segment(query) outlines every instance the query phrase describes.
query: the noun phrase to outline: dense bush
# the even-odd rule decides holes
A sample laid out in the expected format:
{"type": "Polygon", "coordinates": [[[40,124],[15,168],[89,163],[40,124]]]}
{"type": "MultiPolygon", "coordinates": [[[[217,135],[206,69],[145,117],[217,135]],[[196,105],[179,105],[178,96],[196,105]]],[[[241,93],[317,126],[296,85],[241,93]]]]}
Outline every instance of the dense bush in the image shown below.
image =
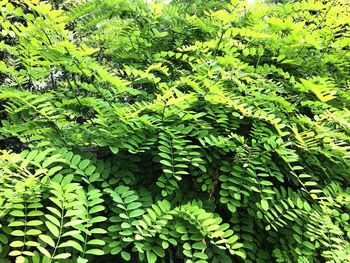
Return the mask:
{"type": "Polygon", "coordinates": [[[50,3],[37,0],[1,0],[0,5],[1,46],[0,77],[0,262],[121,262],[350,262],[350,190],[349,186],[350,160],[350,7],[347,0],[283,1],[249,4],[244,1],[175,0],[170,3],[116,0],[54,1],[50,3]]]}

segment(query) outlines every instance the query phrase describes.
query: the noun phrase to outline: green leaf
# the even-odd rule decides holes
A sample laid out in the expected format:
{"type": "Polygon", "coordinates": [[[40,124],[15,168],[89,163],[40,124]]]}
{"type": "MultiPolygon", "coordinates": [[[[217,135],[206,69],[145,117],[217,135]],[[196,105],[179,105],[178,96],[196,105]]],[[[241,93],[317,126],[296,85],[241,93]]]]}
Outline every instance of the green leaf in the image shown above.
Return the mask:
{"type": "Polygon", "coordinates": [[[24,246],[24,243],[21,241],[14,241],[10,243],[10,246],[13,247],[20,247],[24,246]]]}
{"type": "Polygon", "coordinates": [[[165,255],[164,249],[160,248],[162,247],[157,246],[153,246],[152,249],[153,252],[159,257],[164,257],[165,255]]]}
{"type": "Polygon", "coordinates": [[[86,254],[97,255],[104,255],[104,251],[100,249],[90,249],[86,251],[86,254]]]}
{"type": "Polygon", "coordinates": [[[23,236],[26,234],[21,230],[15,230],[11,232],[11,235],[16,236],[23,236]]]}
{"type": "Polygon", "coordinates": [[[146,252],[148,263],[155,263],[157,260],[157,256],[152,252],[148,250],[147,252],[146,250],[146,252]]]}
{"type": "Polygon", "coordinates": [[[79,169],[83,170],[90,164],[90,160],[84,160],[80,162],[78,168],[79,166],[79,169]]]}
{"type": "Polygon", "coordinates": [[[70,257],[72,255],[69,253],[63,253],[59,254],[53,257],[53,259],[66,259],[70,257]]]}
{"type": "Polygon", "coordinates": [[[142,203],[138,202],[134,202],[129,204],[128,203],[127,210],[133,210],[142,206],[142,203]]]}
{"type": "Polygon", "coordinates": [[[207,247],[205,243],[201,242],[196,242],[192,244],[192,247],[195,249],[199,250],[206,249],[206,247],[207,247]]]}
{"type": "Polygon", "coordinates": [[[207,258],[208,260],[208,256],[204,253],[200,252],[196,252],[192,255],[195,257],[206,260],[207,258]]]}
{"type": "Polygon", "coordinates": [[[84,259],[79,256],[77,260],[77,263],[88,263],[88,260],[86,259],[84,259]]]}
{"type": "Polygon", "coordinates": [[[128,204],[137,200],[138,200],[138,196],[134,195],[133,195],[126,197],[124,201],[126,205],[127,204],[128,204]]]}
{"type": "Polygon", "coordinates": [[[267,200],[266,199],[262,199],[261,201],[261,205],[262,207],[265,211],[269,210],[269,204],[267,200]]]}
{"type": "Polygon", "coordinates": [[[348,221],[350,217],[349,214],[345,213],[343,213],[341,217],[342,219],[342,221],[348,221]]]}
{"type": "Polygon", "coordinates": [[[159,153],[159,157],[160,156],[163,158],[170,160],[172,160],[172,157],[165,153],[159,153]]]}
{"type": "Polygon", "coordinates": [[[105,208],[105,207],[101,205],[96,205],[98,206],[95,206],[89,210],[89,214],[93,214],[104,210],[105,208]]]}
{"type": "Polygon", "coordinates": [[[16,259],[16,263],[25,263],[26,260],[25,257],[21,256],[18,256],[16,259]]]}
{"type": "Polygon", "coordinates": [[[171,167],[172,167],[172,165],[169,161],[165,160],[160,160],[160,163],[166,166],[171,167]]]}
{"type": "Polygon", "coordinates": [[[59,229],[52,223],[50,221],[46,221],[45,224],[50,232],[56,237],[59,237],[59,229]]]}
{"type": "Polygon", "coordinates": [[[42,235],[44,234],[40,235],[39,236],[40,240],[41,240],[52,247],[55,247],[55,243],[51,237],[46,235],[42,235]]]}
{"type": "Polygon", "coordinates": [[[31,246],[38,247],[40,244],[38,242],[32,241],[26,241],[25,244],[27,246],[31,246]]]}
{"type": "Polygon", "coordinates": [[[119,148],[118,147],[114,147],[110,146],[109,147],[113,154],[117,154],[119,152],[119,148]]]}
{"type": "Polygon", "coordinates": [[[121,254],[122,258],[127,261],[130,261],[131,257],[131,256],[128,252],[122,251],[121,254]]]}
{"type": "Polygon", "coordinates": [[[54,224],[58,227],[60,226],[60,223],[58,219],[51,215],[45,214],[45,217],[54,224]]]}
{"type": "Polygon", "coordinates": [[[14,227],[23,226],[26,224],[22,221],[16,221],[12,222],[8,225],[10,227],[14,227]]]}
{"type": "Polygon", "coordinates": [[[18,250],[14,250],[9,253],[7,254],[10,256],[18,256],[22,254],[22,252],[18,250]]]}
{"type": "Polygon", "coordinates": [[[89,176],[93,174],[93,173],[96,169],[96,167],[92,165],[86,168],[88,169],[85,170],[85,174],[89,176]]]}
{"type": "Polygon", "coordinates": [[[39,226],[43,224],[43,222],[39,220],[31,220],[27,222],[27,226],[39,226]]]}
{"type": "Polygon", "coordinates": [[[169,154],[171,154],[171,152],[167,147],[163,146],[158,146],[158,149],[163,152],[169,154]]]}
{"type": "Polygon", "coordinates": [[[17,16],[22,16],[23,15],[23,11],[22,8],[18,7],[17,7],[14,12],[17,16]]]}
{"type": "Polygon", "coordinates": [[[302,200],[300,199],[302,198],[297,198],[297,205],[299,209],[303,209],[303,207],[304,205],[302,200]]]}
{"type": "Polygon", "coordinates": [[[8,13],[12,13],[13,12],[15,8],[14,7],[11,3],[7,3],[6,6],[6,10],[8,13]]]}
{"type": "Polygon", "coordinates": [[[58,209],[51,207],[47,207],[47,209],[58,217],[61,217],[61,214],[58,209]]]}
{"type": "Polygon", "coordinates": [[[90,240],[86,243],[89,245],[101,245],[101,246],[105,245],[105,241],[98,239],[92,239],[94,240],[90,240]]]}
{"type": "Polygon", "coordinates": [[[144,214],[146,212],[140,209],[138,209],[136,210],[131,211],[129,215],[131,218],[138,217],[144,214]]]}
{"type": "Polygon", "coordinates": [[[100,228],[95,228],[90,231],[92,234],[104,234],[108,232],[104,229],[100,228]]]}
{"type": "Polygon", "coordinates": [[[51,254],[48,252],[49,251],[44,248],[40,246],[38,247],[37,247],[40,252],[44,255],[50,258],[51,258],[51,254]]]}
{"type": "Polygon", "coordinates": [[[72,240],[68,240],[68,241],[63,242],[60,244],[59,244],[58,248],[72,247],[73,248],[81,252],[83,251],[83,249],[81,245],[76,241],[72,240]]]}
{"type": "Polygon", "coordinates": [[[131,225],[129,223],[125,222],[124,221],[121,225],[122,228],[126,229],[131,227],[131,225]]]}
{"type": "Polygon", "coordinates": [[[41,230],[35,229],[31,229],[27,231],[26,234],[29,235],[39,235],[43,232],[41,230]]]}
{"type": "Polygon", "coordinates": [[[25,215],[23,211],[17,210],[13,210],[15,211],[11,211],[10,214],[10,215],[18,217],[24,217],[25,215]]]}

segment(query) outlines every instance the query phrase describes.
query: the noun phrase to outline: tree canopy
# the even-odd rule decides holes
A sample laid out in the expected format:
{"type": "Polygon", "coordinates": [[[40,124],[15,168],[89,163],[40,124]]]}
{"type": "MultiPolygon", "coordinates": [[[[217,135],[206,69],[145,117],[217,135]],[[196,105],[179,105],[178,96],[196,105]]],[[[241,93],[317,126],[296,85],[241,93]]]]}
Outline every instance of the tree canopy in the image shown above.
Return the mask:
{"type": "Polygon", "coordinates": [[[121,0],[0,0],[0,261],[22,263],[83,262],[224,262],[350,262],[350,51],[350,5],[347,0],[255,1],[234,0],[230,1],[210,0],[165,1],[121,0]]]}

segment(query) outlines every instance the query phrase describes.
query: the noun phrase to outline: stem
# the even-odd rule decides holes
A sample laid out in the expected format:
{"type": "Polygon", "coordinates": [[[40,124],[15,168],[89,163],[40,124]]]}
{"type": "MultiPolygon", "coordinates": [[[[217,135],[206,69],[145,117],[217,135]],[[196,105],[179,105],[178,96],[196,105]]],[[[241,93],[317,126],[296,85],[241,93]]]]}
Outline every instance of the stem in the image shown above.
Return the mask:
{"type": "Polygon", "coordinates": [[[223,24],[221,30],[221,35],[219,40],[213,53],[214,56],[212,57],[215,59],[217,55],[217,52],[222,41],[224,33],[227,31],[223,29],[223,24]]]}
{"type": "MultiPolygon", "coordinates": [[[[84,258],[86,252],[87,242],[88,236],[86,232],[85,233],[84,244],[83,249],[82,258],[84,258]]],[[[89,212],[88,197],[86,193],[86,209],[87,223],[89,218],[89,214],[88,210],[89,212]]]]}
{"type": "Polygon", "coordinates": [[[54,257],[58,248],[58,246],[59,246],[62,233],[63,227],[64,211],[64,206],[63,208],[64,201],[64,199],[62,203],[61,213],[60,226],[58,239],[55,245],[55,247],[52,255],[50,259],[50,263],[52,262],[52,260],[54,257]]]}
{"type": "MultiPolygon", "coordinates": [[[[24,199],[24,211],[25,209],[24,214],[25,214],[24,223],[25,224],[24,227],[24,232],[26,235],[27,229],[27,201],[28,200],[24,199]]],[[[25,245],[26,236],[25,234],[23,237],[23,242],[25,245]]],[[[22,253],[24,249],[24,244],[22,247],[22,253]]]]}
{"type": "Polygon", "coordinates": [[[257,68],[260,62],[261,57],[260,54],[256,63],[256,66],[255,67],[257,68]]]}
{"type": "Polygon", "coordinates": [[[87,243],[87,239],[88,237],[87,233],[85,233],[84,244],[83,249],[82,258],[84,258],[86,250],[87,243]]]}

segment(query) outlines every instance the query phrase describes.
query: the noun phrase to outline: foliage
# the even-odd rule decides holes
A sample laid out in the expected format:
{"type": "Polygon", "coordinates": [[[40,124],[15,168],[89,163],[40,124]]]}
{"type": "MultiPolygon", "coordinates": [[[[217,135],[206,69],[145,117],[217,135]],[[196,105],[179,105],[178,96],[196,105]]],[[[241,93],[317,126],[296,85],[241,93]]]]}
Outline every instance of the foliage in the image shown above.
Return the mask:
{"type": "Polygon", "coordinates": [[[55,1],[47,2],[36,0],[1,0],[0,5],[1,48],[0,75],[1,84],[0,95],[0,262],[125,262],[350,262],[350,190],[349,185],[350,165],[350,76],[350,30],[349,5],[346,0],[326,1],[271,1],[249,4],[244,1],[173,1],[169,3],[113,0],[55,1]]]}

